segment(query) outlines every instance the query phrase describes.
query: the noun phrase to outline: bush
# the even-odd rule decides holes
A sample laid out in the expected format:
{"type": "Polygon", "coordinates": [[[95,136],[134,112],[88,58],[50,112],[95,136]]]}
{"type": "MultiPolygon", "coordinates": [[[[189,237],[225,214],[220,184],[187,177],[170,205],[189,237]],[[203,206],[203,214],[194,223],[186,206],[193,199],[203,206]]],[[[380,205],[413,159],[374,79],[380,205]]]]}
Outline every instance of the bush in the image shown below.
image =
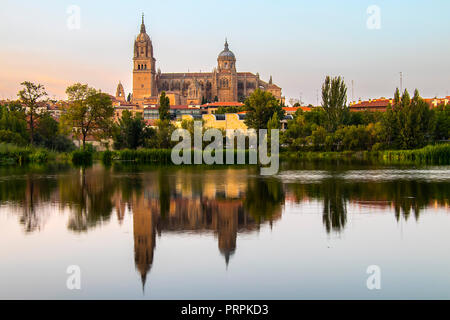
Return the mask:
{"type": "Polygon", "coordinates": [[[30,155],[29,157],[29,161],[35,163],[43,163],[47,162],[49,158],[49,152],[43,149],[40,149],[30,155]]]}
{"type": "Polygon", "coordinates": [[[4,130],[0,129],[0,142],[7,143],[9,143],[17,145],[24,145],[27,143],[26,141],[19,133],[13,132],[9,130],[4,130]]]}
{"type": "Polygon", "coordinates": [[[33,163],[43,163],[47,162],[50,158],[50,154],[47,150],[40,148],[22,147],[10,144],[0,144],[0,163],[14,163],[21,164],[30,162],[33,163]]]}
{"type": "Polygon", "coordinates": [[[93,153],[91,150],[81,149],[80,150],[76,150],[72,152],[71,159],[72,157],[72,163],[76,165],[82,165],[91,164],[93,159],[93,153]]]}
{"type": "Polygon", "coordinates": [[[103,152],[101,156],[101,159],[104,164],[110,164],[112,161],[114,157],[114,152],[109,150],[107,150],[103,152]]]}

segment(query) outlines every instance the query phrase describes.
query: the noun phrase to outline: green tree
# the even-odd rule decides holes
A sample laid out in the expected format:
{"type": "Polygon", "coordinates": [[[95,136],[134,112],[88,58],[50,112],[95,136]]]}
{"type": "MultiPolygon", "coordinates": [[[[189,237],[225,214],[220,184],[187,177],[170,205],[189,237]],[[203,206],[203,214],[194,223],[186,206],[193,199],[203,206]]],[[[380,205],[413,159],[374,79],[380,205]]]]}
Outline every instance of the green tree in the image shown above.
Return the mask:
{"type": "Polygon", "coordinates": [[[172,144],[171,137],[172,133],[175,129],[175,127],[171,124],[170,120],[158,120],[157,124],[156,139],[156,143],[158,148],[164,148],[166,149],[171,147],[173,143],[172,144]]]}
{"type": "Polygon", "coordinates": [[[312,132],[308,139],[309,142],[316,151],[323,150],[325,146],[326,138],[328,133],[326,129],[320,126],[317,126],[312,132]]]}
{"type": "Polygon", "coordinates": [[[245,108],[244,107],[234,106],[229,106],[227,107],[221,106],[217,108],[217,110],[213,113],[218,114],[235,113],[237,113],[243,111],[244,111],[245,108]]]}
{"type": "Polygon", "coordinates": [[[317,107],[308,112],[304,112],[305,119],[306,123],[310,124],[314,124],[318,126],[325,126],[327,121],[327,115],[323,108],[319,107],[317,107]]]}
{"type": "Polygon", "coordinates": [[[37,124],[36,131],[37,134],[43,139],[47,141],[54,139],[58,133],[59,128],[58,127],[58,123],[48,112],[44,112],[41,116],[37,124]]]}
{"type": "Polygon", "coordinates": [[[272,129],[279,129],[281,128],[281,124],[279,119],[278,117],[278,113],[274,112],[272,118],[268,121],[267,125],[267,129],[270,131],[272,129]]]}
{"type": "Polygon", "coordinates": [[[86,84],[77,83],[67,88],[66,93],[68,97],[69,104],[65,109],[61,119],[65,126],[69,126],[78,137],[81,137],[84,150],[86,144],[86,136],[92,135],[98,138],[104,138],[110,135],[112,124],[112,119],[114,112],[110,96],[90,87],[86,84]]]}
{"type": "Polygon", "coordinates": [[[284,118],[284,111],[278,101],[270,92],[264,91],[257,89],[246,99],[245,104],[245,110],[247,111],[245,120],[245,124],[250,128],[257,129],[267,129],[267,123],[273,116],[276,112],[279,120],[284,118]]]}
{"type": "Polygon", "coordinates": [[[39,103],[44,102],[43,98],[47,96],[44,86],[40,84],[36,84],[26,81],[21,83],[23,89],[19,91],[18,95],[21,102],[25,105],[28,122],[30,133],[30,144],[33,145],[34,132],[36,121],[39,116],[38,107],[39,109],[39,103]]]}
{"type": "Polygon", "coordinates": [[[446,104],[448,105],[441,105],[437,107],[434,111],[435,123],[435,128],[434,132],[433,137],[436,140],[448,140],[450,137],[450,104],[446,104]]]}
{"type": "Polygon", "coordinates": [[[322,87],[322,107],[326,113],[327,119],[327,124],[328,130],[333,132],[343,123],[343,119],[344,113],[347,108],[346,104],[347,102],[347,88],[342,77],[336,77],[332,78],[329,76],[327,76],[322,87]]]}
{"type": "Polygon", "coordinates": [[[29,134],[27,130],[27,124],[25,112],[20,103],[16,102],[12,102],[4,105],[0,105],[0,142],[12,143],[19,145],[25,145],[29,139],[29,134]]]}
{"type": "Polygon", "coordinates": [[[134,117],[131,112],[126,110],[122,113],[122,117],[119,119],[119,123],[115,127],[113,135],[114,145],[114,149],[120,149],[124,148],[135,149],[144,145],[146,136],[146,126],[143,118],[141,113],[137,113],[134,117]]]}
{"type": "Polygon", "coordinates": [[[159,110],[159,116],[160,120],[164,121],[165,120],[170,120],[170,101],[165,92],[163,91],[160,96],[159,107],[158,112],[159,110]]]}
{"type": "Polygon", "coordinates": [[[394,148],[409,149],[420,148],[431,142],[433,137],[435,120],[433,116],[433,112],[425,101],[421,98],[417,89],[416,89],[412,100],[407,90],[405,90],[401,98],[397,89],[394,96],[393,106],[388,108],[383,121],[385,132],[387,145],[394,148]]]}
{"type": "Polygon", "coordinates": [[[76,148],[71,139],[68,138],[65,134],[60,132],[60,127],[58,122],[47,112],[40,115],[40,117],[37,123],[35,135],[35,140],[36,144],[46,148],[61,152],[66,152],[71,151],[76,148]]]}

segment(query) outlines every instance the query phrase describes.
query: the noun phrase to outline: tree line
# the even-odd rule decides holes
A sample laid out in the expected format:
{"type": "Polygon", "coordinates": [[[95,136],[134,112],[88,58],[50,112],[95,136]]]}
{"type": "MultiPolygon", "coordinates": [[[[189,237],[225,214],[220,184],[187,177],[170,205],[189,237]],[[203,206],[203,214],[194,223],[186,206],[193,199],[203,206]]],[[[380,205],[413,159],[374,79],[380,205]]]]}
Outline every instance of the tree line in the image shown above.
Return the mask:
{"type": "Polygon", "coordinates": [[[416,149],[441,141],[447,141],[450,136],[450,105],[441,105],[432,109],[420,96],[417,88],[412,99],[406,89],[400,97],[400,90],[396,89],[392,105],[388,106],[386,112],[375,112],[371,111],[351,112],[347,106],[346,87],[342,78],[338,77],[333,78],[327,77],[322,88],[322,107],[316,108],[309,112],[304,112],[300,109],[294,114],[294,119],[288,122],[287,129],[283,134],[282,141],[285,147],[291,150],[310,151],[338,151],[357,150],[416,149]]]}
{"type": "MultiPolygon", "coordinates": [[[[67,102],[61,106],[61,115],[58,122],[42,106],[48,101],[44,86],[26,81],[21,84],[23,88],[18,92],[18,101],[8,102],[0,106],[0,142],[18,145],[39,146],[62,152],[74,150],[73,140],[81,140],[80,147],[85,149],[90,137],[103,141],[113,140],[111,147],[115,149],[136,149],[141,148],[164,149],[172,147],[171,135],[175,128],[171,120],[169,99],[163,91],[159,99],[159,118],[153,127],[149,126],[141,113],[133,114],[129,111],[124,110],[116,123],[114,119],[115,112],[110,96],[85,84],[77,83],[66,88],[67,102]]],[[[395,91],[393,102],[385,112],[350,112],[347,102],[347,88],[342,77],[331,77],[327,76],[322,87],[322,105],[307,112],[298,109],[291,120],[287,120],[287,129],[281,133],[282,147],[288,150],[303,151],[326,151],[408,149],[420,148],[428,144],[450,139],[450,105],[432,108],[421,98],[417,89],[411,99],[407,90],[400,94],[399,89],[395,91]]],[[[257,89],[246,99],[242,107],[219,108],[215,113],[221,113],[246,111],[245,124],[251,129],[279,129],[285,116],[282,103],[275,98],[271,93],[257,89]]],[[[193,121],[184,120],[181,124],[182,128],[193,131],[193,121]]]]}

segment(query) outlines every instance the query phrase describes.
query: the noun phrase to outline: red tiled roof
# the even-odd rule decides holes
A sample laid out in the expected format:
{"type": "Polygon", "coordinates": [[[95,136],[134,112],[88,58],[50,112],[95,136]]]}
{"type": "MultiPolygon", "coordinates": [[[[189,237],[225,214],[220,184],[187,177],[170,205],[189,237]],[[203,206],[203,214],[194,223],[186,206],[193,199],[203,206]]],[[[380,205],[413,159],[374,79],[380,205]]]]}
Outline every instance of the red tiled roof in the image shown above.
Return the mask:
{"type": "Polygon", "coordinates": [[[311,111],[311,107],[302,106],[300,107],[283,107],[283,110],[289,112],[295,112],[300,108],[304,111],[311,111]]]}
{"type": "Polygon", "coordinates": [[[202,107],[218,107],[223,106],[221,107],[237,106],[239,107],[244,105],[243,103],[237,102],[215,102],[211,103],[203,104],[202,107]]]}
{"type": "Polygon", "coordinates": [[[350,108],[356,108],[365,107],[369,108],[374,107],[386,107],[390,104],[390,100],[388,99],[376,99],[378,100],[366,101],[362,101],[350,106],[350,108]]]}

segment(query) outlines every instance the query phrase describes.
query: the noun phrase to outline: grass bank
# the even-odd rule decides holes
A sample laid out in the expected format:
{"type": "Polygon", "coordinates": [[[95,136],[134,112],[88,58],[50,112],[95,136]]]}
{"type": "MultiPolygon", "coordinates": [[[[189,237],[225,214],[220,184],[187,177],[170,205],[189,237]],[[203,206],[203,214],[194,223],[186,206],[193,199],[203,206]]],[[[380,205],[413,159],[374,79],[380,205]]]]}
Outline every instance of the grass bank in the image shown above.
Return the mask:
{"type": "Polygon", "coordinates": [[[366,160],[377,161],[381,163],[410,163],[425,164],[450,165],[450,144],[446,144],[434,145],[430,145],[420,149],[410,150],[391,150],[369,151],[354,151],[332,152],[296,152],[288,151],[281,153],[281,159],[288,160],[348,160],[352,159],[357,160],[366,160]]]}
{"type": "Polygon", "coordinates": [[[0,143],[0,164],[7,165],[21,164],[30,163],[45,163],[51,160],[56,159],[57,153],[48,150],[43,148],[27,147],[16,146],[16,145],[0,143]]]}
{"type": "MultiPolygon", "coordinates": [[[[172,149],[145,149],[131,150],[127,149],[115,151],[94,152],[93,150],[77,150],[70,153],[58,153],[47,149],[32,147],[24,147],[8,144],[0,143],[0,165],[13,165],[31,163],[45,163],[53,161],[62,162],[66,162],[70,161],[75,164],[80,165],[90,164],[93,160],[101,160],[106,164],[117,161],[166,165],[173,165],[171,158],[172,149]]],[[[450,144],[431,145],[420,149],[410,150],[355,151],[333,152],[282,152],[280,156],[281,160],[347,160],[365,160],[376,161],[380,163],[408,163],[427,164],[450,165],[450,144]]],[[[249,150],[236,150],[232,153],[234,161],[234,163],[238,163],[237,159],[242,157],[245,159],[244,163],[249,163],[250,154],[249,150]]],[[[194,163],[195,152],[191,150],[188,156],[192,163],[194,163]]],[[[226,151],[217,156],[223,158],[223,163],[227,163],[226,151]]]]}
{"type": "MultiPolygon", "coordinates": [[[[135,150],[125,149],[124,150],[112,151],[105,151],[101,152],[95,157],[101,159],[105,164],[115,160],[120,161],[130,161],[138,163],[151,163],[167,165],[175,165],[171,158],[172,150],[170,149],[139,149],[135,150]]],[[[235,150],[230,154],[232,155],[234,164],[238,163],[239,158],[244,159],[244,163],[249,164],[250,153],[249,150],[235,150]]],[[[202,151],[198,152],[191,150],[187,156],[190,160],[193,164],[195,156],[202,157],[202,151]]],[[[223,164],[227,163],[227,152],[224,151],[217,154],[217,157],[222,159],[223,164]]],[[[212,156],[215,157],[216,155],[213,151],[212,156]]]]}

